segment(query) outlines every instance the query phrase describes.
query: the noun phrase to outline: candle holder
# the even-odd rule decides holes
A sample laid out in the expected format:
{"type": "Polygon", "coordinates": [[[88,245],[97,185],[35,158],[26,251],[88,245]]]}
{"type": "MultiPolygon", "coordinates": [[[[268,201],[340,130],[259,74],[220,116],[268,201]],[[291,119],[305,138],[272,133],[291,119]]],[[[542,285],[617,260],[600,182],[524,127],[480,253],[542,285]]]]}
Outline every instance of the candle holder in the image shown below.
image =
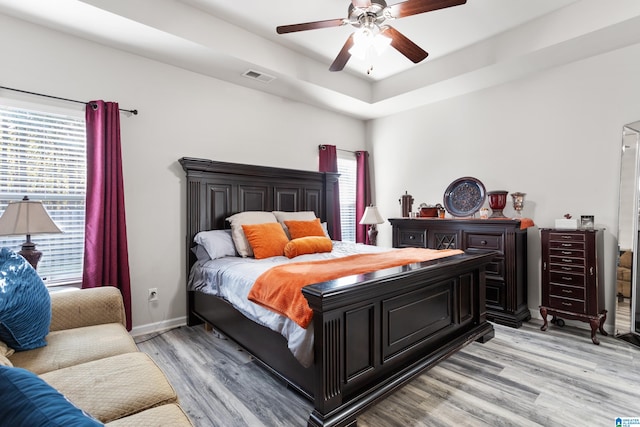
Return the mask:
{"type": "Polygon", "coordinates": [[[509,191],[491,191],[486,194],[489,196],[489,205],[492,210],[491,218],[506,218],[503,214],[503,210],[506,205],[506,197],[509,191]]]}
{"type": "Polygon", "coordinates": [[[513,207],[516,212],[516,216],[521,217],[524,203],[524,199],[527,193],[515,192],[510,194],[511,195],[513,203],[513,207]]]}

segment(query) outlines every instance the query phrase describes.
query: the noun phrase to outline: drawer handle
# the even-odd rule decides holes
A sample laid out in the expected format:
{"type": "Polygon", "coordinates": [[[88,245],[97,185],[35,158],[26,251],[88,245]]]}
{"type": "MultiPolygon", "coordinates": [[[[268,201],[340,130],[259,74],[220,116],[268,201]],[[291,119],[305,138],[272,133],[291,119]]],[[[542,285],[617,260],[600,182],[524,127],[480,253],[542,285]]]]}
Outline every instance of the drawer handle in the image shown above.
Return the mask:
{"type": "Polygon", "coordinates": [[[594,271],[594,267],[592,267],[594,266],[590,267],[590,275],[592,275],[593,277],[594,271]]]}
{"type": "Polygon", "coordinates": [[[562,251],[561,253],[565,255],[570,255],[573,253],[569,251],[562,251]]]}
{"type": "Polygon", "coordinates": [[[562,291],[563,293],[567,293],[569,294],[573,292],[571,290],[563,289],[562,291]]]}
{"type": "Polygon", "coordinates": [[[572,303],[562,302],[562,305],[571,307],[572,305],[572,303]]]}
{"type": "Polygon", "coordinates": [[[561,268],[566,271],[572,271],[572,268],[570,267],[562,266],[561,268]]]}
{"type": "Polygon", "coordinates": [[[567,235],[562,235],[561,238],[566,239],[571,239],[571,236],[567,235]]]}
{"type": "Polygon", "coordinates": [[[561,246],[566,247],[572,247],[573,245],[569,243],[564,243],[562,244],[561,245],[561,246]]]}
{"type": "Polygon", "coordinates": [[[482,244],[480,245],[486,245],[487,243],[487,241],[486,240],[482,240],[480,243],[482,244]]]}
{"type": "Polygon", "coordinates": [[[409,237],[410,240],[414,240],[415,238],[415,236],[411,235],[409,237]]]}
{"type": "Polygon", "coordinates": [[[572,263],[572,260],[570,259],[562,259],[562,261],[568,263],[572,263]]]}
{"type": "Polygon", "coordinates": [[[574,279],[571,277],[563,276],[562,279],[567,281],[571,281],[574,279]]]}

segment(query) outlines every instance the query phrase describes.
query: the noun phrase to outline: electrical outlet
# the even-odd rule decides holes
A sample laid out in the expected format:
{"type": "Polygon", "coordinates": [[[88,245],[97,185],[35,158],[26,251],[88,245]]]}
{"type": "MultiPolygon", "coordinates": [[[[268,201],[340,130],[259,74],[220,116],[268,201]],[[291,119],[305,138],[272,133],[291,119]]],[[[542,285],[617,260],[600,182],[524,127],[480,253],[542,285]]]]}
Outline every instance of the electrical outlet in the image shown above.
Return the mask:
{"type": "Polygon", "coordinates": [[[158,299],[158,292],[157,288],[149,288],[148,293],[148,301],[157,301],[158,299]]]}

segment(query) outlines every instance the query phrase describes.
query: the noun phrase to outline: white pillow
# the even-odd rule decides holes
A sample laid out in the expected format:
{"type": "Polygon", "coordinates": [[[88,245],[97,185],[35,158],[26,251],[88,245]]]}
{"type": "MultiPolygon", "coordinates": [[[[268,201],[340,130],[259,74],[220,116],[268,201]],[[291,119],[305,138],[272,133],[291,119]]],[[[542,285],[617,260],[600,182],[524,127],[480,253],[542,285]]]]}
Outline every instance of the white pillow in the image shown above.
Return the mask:
{"type": "Polygon", "coordinates": [[[328,226],[327,222],[322,222],[321,225],[325,235],[327,238],[331,239],[331,237],[328,231],[328,226]]]}
{"type": "Polygon", "coordinates": [[[312,211],[287,212],[283,211],[272,211],[278,221],[282,226],[288,238],[291,239],[288,229],[284,221],[308,221],[315,220],[317,215],[312,211]]]}
{"type": "Polygon", "coordinates": [[[257,224],[278,222],[275,216],[272,212],[252,211],[248,211],[235,214],[227,218],[227,220],[231,225],[232,237],[237,253],[243,257],[249,257],[253,256],[253,251],[246,237],[242,228],[242,224],[257,224]]]}
{"type": "Polygon", "coordinates": [[[215,259],[227,256],[237,256],[235,246],[232,237],[231,230],[212,230],[200,232],[194,237],[194,242],[201,246],[196,248],[195,254],[199,260],[203,259],[202,255],[198,249],[203,247],[210,259],[215,259]]]}

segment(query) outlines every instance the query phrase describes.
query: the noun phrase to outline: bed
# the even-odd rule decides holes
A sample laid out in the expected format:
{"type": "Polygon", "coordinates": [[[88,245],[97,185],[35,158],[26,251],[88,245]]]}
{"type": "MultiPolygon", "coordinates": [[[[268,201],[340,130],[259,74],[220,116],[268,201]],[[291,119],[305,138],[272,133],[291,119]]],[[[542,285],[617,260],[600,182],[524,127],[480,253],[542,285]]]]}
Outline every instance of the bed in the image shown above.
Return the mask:
{"type": "MultiPolygon", "coordinates": [[[[426,262],[405,265],[305,286],[302,291],[312,311],[312,363],[306,367],[291,352],[283,335],[249,319],[222,297],[195,290],[187,290],[187,313],[189,326],[205,322],[241,345],[265,367],[314,403],[307,426],[355,426],[358,414],[420,374],[473,341],[485,342],[494,336],[494,329],[486,319],[485,302],[485,267],[496,254],[489,251],[468,251],[461,254],[426,262]]],[[[229,228],[227,218],[238,212],[311,211],[332,230],[333,190],[339,174],[227,163],[187,157],[178,160],[186,173],[186,254],[187,278],[198,259],[193,251],[195,235],[204,230],[221,230],[229,228]]]]}

